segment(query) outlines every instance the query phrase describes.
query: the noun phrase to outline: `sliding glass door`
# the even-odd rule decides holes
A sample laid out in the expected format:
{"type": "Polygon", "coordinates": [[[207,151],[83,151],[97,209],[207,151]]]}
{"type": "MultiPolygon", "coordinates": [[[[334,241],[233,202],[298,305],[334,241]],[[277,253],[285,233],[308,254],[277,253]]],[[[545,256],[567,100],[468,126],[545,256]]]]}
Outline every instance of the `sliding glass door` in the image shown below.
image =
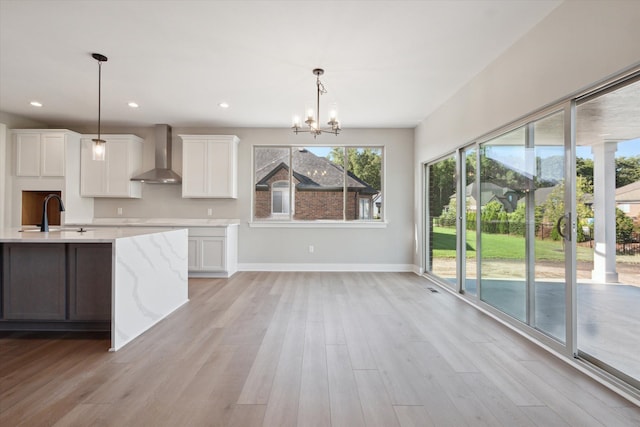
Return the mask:
{"type": "Polygon", "coordinates": [[[480,203],[480,249],[478,257],[480,264],[480,292],[481,300],[512,317],[535,328],[561,342],[565,341],[565,295],[566,291],[565,268],[565,243],[562,230],[565,213],[565,151],[563,111],[559,111],[480,144],[480,164],[477,184],[480,203]]]}
{"type": "Polygon", "coordinates": [[[578,252],[577,269],[578,283],[577,302],[578,348],[581,355],[615,373],[639,387],[640,383],[640,79],[578,101],[576,112],[577,123],[576,136],[576,203],[578,210],[578,252]]]}
{"type": "Polygon", "coordinates": [[[444,280],[451,286],[493,313],[568,356],[578,355],[640,389],[640,69],[634,75],[548,109],[516,125],[457,150],[455,154],[426,166],[428,215],[427,224],[427,272],[444,280]]]}

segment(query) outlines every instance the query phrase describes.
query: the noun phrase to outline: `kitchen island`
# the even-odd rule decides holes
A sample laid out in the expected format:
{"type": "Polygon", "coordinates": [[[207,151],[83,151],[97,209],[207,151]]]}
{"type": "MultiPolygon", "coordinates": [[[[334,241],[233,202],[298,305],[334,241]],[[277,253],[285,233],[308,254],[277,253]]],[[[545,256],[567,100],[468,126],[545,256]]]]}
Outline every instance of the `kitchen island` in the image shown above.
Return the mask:
{"type": "Polygon", "coordinates": [[[188,301],[187,253],[187,229],[157,229],[149,227],[132,228],[97,228],[79,232],[77,228],[52,229],[46,233],[31,229],[0,229],[0,244],[2,248],[2,280],[0,330],[78,330],[78,326],[92,325],[93,316],[101,310],[82,309],[87,306],[86,301],[93,301],[92,309],[105,300],[110,313],[98,320],[106,321],[111,333],[111,351],[118,350],[188,301]],[[106,277],[107,290],[93,289],[96,283],[104,282],[106,277]]]}

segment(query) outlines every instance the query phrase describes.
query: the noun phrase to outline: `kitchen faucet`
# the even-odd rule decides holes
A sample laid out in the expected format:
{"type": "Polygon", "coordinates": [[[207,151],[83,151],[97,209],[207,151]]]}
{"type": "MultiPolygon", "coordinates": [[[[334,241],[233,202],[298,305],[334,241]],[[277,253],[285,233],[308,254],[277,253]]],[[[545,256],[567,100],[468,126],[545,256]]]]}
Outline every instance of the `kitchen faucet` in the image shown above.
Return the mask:
{"type": "Polygon", "coordinates": [[[60,212],[65,211],[64,205],[60,196],[56,194],[50,194],[45,197],[43,204],[43,211],[41,224],[40,231],[43,232],[49,232],[49,227],[47,211],[47,207],[48,203],[51,198],[56,198],[59,203],[59,208],[60,212]]]}

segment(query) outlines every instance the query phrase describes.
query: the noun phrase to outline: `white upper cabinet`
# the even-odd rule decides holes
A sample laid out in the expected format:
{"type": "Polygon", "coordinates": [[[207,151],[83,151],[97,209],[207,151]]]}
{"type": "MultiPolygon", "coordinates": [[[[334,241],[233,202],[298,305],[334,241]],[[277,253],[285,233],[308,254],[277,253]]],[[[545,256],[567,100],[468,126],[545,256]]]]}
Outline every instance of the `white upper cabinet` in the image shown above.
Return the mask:
{"type": "Polygon", "coordinates": [[[180,135],[183,142],[182,189],[182,198],[237,198],[237,175],[238,137],[233,135],[180,135]]]}
{"type": "Polygon", "coordinates": [[[16,176],[31,177],[61,177],[65,176],[65,161],[66,145],[69,132],[64,130],[57,131],[39,130],[13,130],[15,146],[15,168],[16,176]]]}
{"type": "Polygon", "coordinates": [[[142,194],[140,182],[131,181],[131,178],[142,172],[142,139],[134,135],[100,135],[106,141],[105,148],[105,161],[93,160],[93,144],[92,140],[96,135],[83,135],[81,142],[81,196],[89,197],[140,198],[142,194]]]}

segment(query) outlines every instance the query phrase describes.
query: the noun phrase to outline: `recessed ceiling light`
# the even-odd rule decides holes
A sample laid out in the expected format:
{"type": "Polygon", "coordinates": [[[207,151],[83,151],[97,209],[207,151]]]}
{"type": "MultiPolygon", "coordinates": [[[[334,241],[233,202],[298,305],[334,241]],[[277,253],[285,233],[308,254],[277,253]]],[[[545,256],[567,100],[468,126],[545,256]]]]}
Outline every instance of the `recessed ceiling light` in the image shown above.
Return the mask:
{"type": "Polygon", "coordinates": [[[42,107],[43,105],[43,104],[37,101],[31,101],[30,104],[31,105],[35,107],[42,107]]]}
{"type": "Polygon", "coordinates": [[[229,108],[230,105],[229,104],[225,102],[222,102],[218,104],[219,106],[220,107],[225,109],[229,108]]]}
{"type": "Polygon", "coordinates": [[[132,101],[133,102],[128,102],[128,106],[132,108],[137,108],[140,106],[137,103],[132,101]]]}

